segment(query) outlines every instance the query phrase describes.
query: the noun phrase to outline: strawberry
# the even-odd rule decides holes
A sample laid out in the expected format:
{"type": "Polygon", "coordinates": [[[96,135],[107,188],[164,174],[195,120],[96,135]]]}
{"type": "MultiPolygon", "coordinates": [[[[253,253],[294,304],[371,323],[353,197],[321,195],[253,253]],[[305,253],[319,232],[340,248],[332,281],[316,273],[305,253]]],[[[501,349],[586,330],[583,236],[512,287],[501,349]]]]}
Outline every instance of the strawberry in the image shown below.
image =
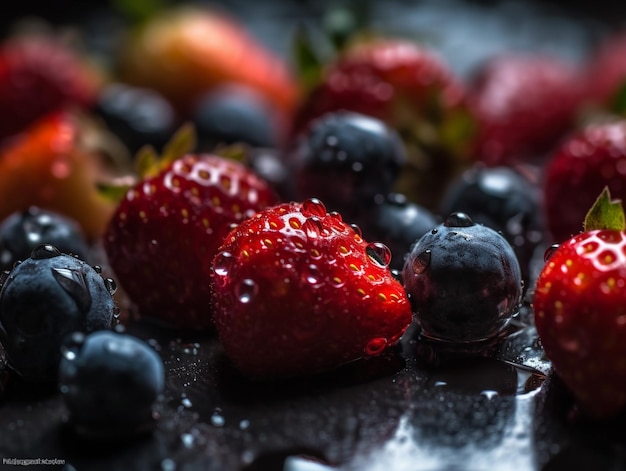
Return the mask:
{"type": "Polygon", "coordinates": [[[246,375],[260,378],[293,376],[323,371],[353,360],[376,355],[397,342],[411,321],[411,310],[405,292],[388,268],[391,255],[388,248],[379,243],[368,243],[336,213],[328,214],[324,205],[318,199],[310,199],[300,203],[286,203],[264,210],[241,224],[227,236],[213,262],[215,324],[225,352],[235,366],[246,375]]]}
{"type": "Polygon", "coordinates": [[[576,68],[560,58],[544,55],[532,55],[508,54],[494,57],[482,64],[470,81],[468,93],[479,124],[479,131],[473,152],[475,159],[491,166],[510,164],[515,161],[536,159],[544,156],[566,132],[574,126],[578,108],[582,98],[583,83],[576,68]]]}
{"type": "Polygon", "coordinates": [[[115,208],[115,203],[102,195],[96,185],[105,170],[98,155],[84,144],[87,132],[83,122],[75,115],[63,112],[58,112],[44,117],[36,122],[14,140],[7,141],[0,151],[0,220],[19,210],[24,210],[32,206],[36,206],[59,212],[77,221],[88,238],[93,240],[101,236],[115,208]]]}
{"type": "Polygon", "coordinates": [[[464,100],[465,92],[461,83],[453,74],[446,63],[433,51],[427,47],[410,41],[393,38],[379,38],[366,41],[355,42],[340,53],[336,59],[328,65],[319,84],[313,88],[298,112],[292,133],[298,135],[310,126],[313,120],[329,112],[347,110],[375,117],[383,121],[398,131],[406,146],[409,163],[395,190],[409,195],[419,203],[431,208],[435,207],[449,177],[457,172],[459,165],[463,165],[466,148],[473,131],[473,122],[464,100]]]}
{"type": "MultiPolygon", "coordinates": [[[[599,218],[600,224],[588,216],[584,232],[580,233],[561,244],[549,257],[536,283],[534,303],[536,329],[547,356],[551,360],[555,371],[571,391],[583,413],[594,419],[608,419],[626,409],[626,289],[626,233],[624,229],[624,217],[621,205],[617,203],[617,216],[607,225],[599,218]]],[[[603,210],[602,205],[610,208],[609,193],[605,190],[589,214],[603,210]]]]}
{"type": "Polygon", "coordinates": [[[107,228],[104,238],[104,248],[118,282],[138,308],[140,316],[177,328],[203,329],[212,325],[211,314],[209,272],[204,265],[209,265],[233,223],[239,223],[259,210],[276,202],[275,195],[267,183],[238,162],[214,155],[204,154],[186,154],[172,162],[165,161],[160,164],[163,168],[143,178],[128,191],[120,203],[107,228]]]}
{"type": "Polygon", "coordinates": [[[585,208],[589,208],[604,187],[608,186],[614,196],[621,199],[626,198],[626,119],[614,122],[590,124],[583,129],[572,133],[554,150],[546,165],[543,193],[547,227],[555,242],[562,242],[582,229],[581,223],[585,216],[585,208]]]}
{"type": "Polygon", "coordinates": [[[0,116],[0,139],[19,132],[44,115],[71,105],[86,108],[94,104],[100,87],[100,79],[94,68],[77,52],[57,39],[45,36],[26,35],[5,40],[0,49],[0,108],[3,112],[0,116]]]}
{"type": "Polygon", "coordinates": [[[185,6],[162,11],[157,13],[140,26],[124,45],[120,61],[120,74],[123,80],[135,85],[156,89],[175,104],[183,114],[189,114],[198,100],[207,92],[220,85],[235,84],[246,86],[257,92],[285,116],[279,119],[279,126],[291,113],[298,97],[297,85],[285,62],[252,36],[246,28],[233,18],[217,11],[205,8],[185,6]]]}

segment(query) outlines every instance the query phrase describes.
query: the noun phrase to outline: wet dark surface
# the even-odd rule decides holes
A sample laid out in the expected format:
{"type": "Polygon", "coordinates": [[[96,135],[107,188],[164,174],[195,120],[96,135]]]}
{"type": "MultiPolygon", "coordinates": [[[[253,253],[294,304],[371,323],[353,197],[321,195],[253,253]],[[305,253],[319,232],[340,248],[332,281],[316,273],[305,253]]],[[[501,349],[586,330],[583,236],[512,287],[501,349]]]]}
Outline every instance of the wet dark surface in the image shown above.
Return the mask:
{"type": "MultiPolygon", "coordinates": [[[[321,376],[270,383],[254,383],[243,378],[227,364],[217,340],[212,334],[186,334],[164,331],[145,324],[130,325],[127,331],[154,342],[166,364],[166,391],[156,408],[158,415],[154,432],[136,439],[108,443],[84,441],[75,434],[63,401],[55,388],[35,387],[21,383],[0,367],[0,458],[65,459],[65,470],[292,470],[337,469],[354,470],[442,470],[615,470],[626,469],[626,435],[623,416],[609,423],[592,423],[577,415],[572,399],[544,359],[525,311],[507,338],[490,349],[490,358],[469,358],[455,353],[442,355],[417,339],[415,331],[407,333],[401,347],[375,359],[358,362],[321,376]],[[433,355],[439,364],[432,366],[433,355]]],[[[448,57],[456,70],[464,74],[490,54],[505,49],[554,51],[578,61],[590,47],[618,19],[617,2],[498,2],[484,1],[460,8],[467,2],[412,2],[375,2],[373,17],[386,28],[426,38],[448,57]]],[[[323,9],[317,2],[257,4],[236,0],[225,8],[239,12],[255,33],[274,48],[286,53],[293,19],[315,19],[323,9]]]]}

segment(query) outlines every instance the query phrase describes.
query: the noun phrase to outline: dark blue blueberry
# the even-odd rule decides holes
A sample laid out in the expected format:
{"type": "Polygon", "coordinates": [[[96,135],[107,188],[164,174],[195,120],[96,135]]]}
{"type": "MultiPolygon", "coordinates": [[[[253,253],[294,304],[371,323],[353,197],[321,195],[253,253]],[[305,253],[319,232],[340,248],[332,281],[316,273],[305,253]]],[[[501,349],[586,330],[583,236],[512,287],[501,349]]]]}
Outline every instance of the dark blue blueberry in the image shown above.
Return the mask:
{"type": "Polygon", "coordinates": [[[273,148],[277,147],[279,134],[277,117],[276,112],[268,101],[256,92],[248,87],[236,85],[225,85],[209,91],[199,98],[192,111],[192,119],[196,129],[199,149],[206,152],[210,152],[219,145],[246,144],[252,147],[273,148]]]}
{"type": "Polygon", "coordinates": [[[373,205],[359,215],[355,220],[356,224],[360,227],[365,239],[379,241],[389,247],[392,253],[392,258],[389,265],[391,269],[402,270],[406,254],[410,251],[412,244],[424,234],[434,228],[438,223],[437,219],[429,210],[411,202],[403,195],[393,193],[383,197],[376,198],[373,205]]]}
{"type": "Polygon", "coordinates": [[[493,338],[502,332],[512,317],[518,312],[522,289],[522,282],[519,263],[509,243],[497,232],[490,228],[473,222],[466,214],[456,213],[450,215],[444,222],[425,234],[416,242],[406,260],[402,274],[404,286],[424,337],[451,342],[478,342],[493,338]]]}
{"type": "Polygon", "coordinates": [[[0,270],[10,270],[16,262],[29,258],[33,249],[42,244],[52,244],[61,252],[78,256],[82,260],[89,261],[89,248],[81,229],[75,221],[55,212],[35,207],[31,207],[26,210],[14,213],[5,219],[0,226],[0,270]]]}
{"type": "Polygon", "coordinates": [[[4,277],[0,293],[0,341],[5,349],[10,367],[27,382],[48,382],[56,380],[60,358],[60,348],[66,336],[75,331],[88,332],[110,328],[117,308],[112,295],[115,290],[115,284],[112,280],[103,278],[100,272],[78,258],[60,253],[53,245],[42,245],[34,249],[31,257],[18,264],[4,277]]]}
{"type": "Polygon", "coordinates": [[[357,113],[341,111],[327,114],[312,123],[309,129],[300,137],[290,158],[294,182],[294,197],[299,200],[316,197],[323,201],[330,211],[339,211],[345,219],[352,219],[361,209],[369,206],[377,195],[385,195],[391,192],[393,186],[406,159],[403,144],[396,132],[377,119],[357,113]]]}
{"type": "Polygon", "coordinates": [[[133,155],[145,145],[150,145],[159,151],[169,141],[179,125],[177,116],[172,106],[161,94],[154,90],[118,83],[112,83],[104,88],[100,95],[94,112],[102,118],[108,129],[122,141],[133,155]]]}
{"type": "Polygon", "coordinates": [[[63,353],[59,369],[59,387],[71,415],[72,423],[79,434],[89,438],[121,439],[151,430],[154,424],[153,407],[164,386],[164,367],[161,358],[147,343],[133,336],[113,331],[101,331],[85,335],[75,332],[61,349],[63,353]]]}
{"type": "Polygon", "coordinates": [[[514,249],[520,263],[523,277],[529,286],[532,282],[530,269],[533,258],[539,252],[543,253],[543,249],[537,248],[544,243],[545,228],[542,215],[540,189],[532,172],[528,176],[508,167],[489,168],[478,166],[465,171],[448,189],[441,205],[441,214],[449,214],[453,212],[463,212],[470,215],[475,222],[501,232],[514,249]]]}

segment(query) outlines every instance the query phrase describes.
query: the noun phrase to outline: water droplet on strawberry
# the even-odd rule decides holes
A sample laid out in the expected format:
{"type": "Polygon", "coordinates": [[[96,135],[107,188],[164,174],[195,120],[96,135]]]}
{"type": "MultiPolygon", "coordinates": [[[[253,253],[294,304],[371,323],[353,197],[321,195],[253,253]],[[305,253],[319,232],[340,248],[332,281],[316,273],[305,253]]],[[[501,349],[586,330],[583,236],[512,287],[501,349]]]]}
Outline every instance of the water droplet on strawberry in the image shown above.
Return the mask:
{"type": "Polygon", "coordinates": [[[432,255],[431,250],[426,250],[418,255],[413,261],[412,266],[413,272],[417,274],[421,274],[425,272],[430,265],[432,255]]]}
{"type": "Polygon", "coordinates": [[[303,280],[310,285],[316,287],[322,284],[320,272],[319,268],[315,264],[311,264],[307,266],[303,275],[303,280]]]}
{"type": "Polygon", "coordinates": [[[544,253],[544,262],[547,262],[554,254],[558,248],[559,246],[559,244],[553,244],[549,247],[548,247],[544,253]]]}
{"type": "Polygon", "coordinates": [[[322,224],[319,218],[315,217],[311,217],[306,219],[302,226],[302,228],[306,234],[308,238],[314,239],[319,237],[322,234],[323,228],[322,224]]]}
{"type": "Polygon", "coordinates": [[[302,203],[302,214],[308,217],[312,216],[323,217],[326,215],[327,211],[325,206],[319,199],[315,198],[310,198],[302,203]]]}
{"type": "Polygon", "coordinates": [[[239,301],[245,304],[250,302],[256,295],[258,291],[258,287],[254,280],[250,279],[245,279],[236,287],[236,295],[239,301]]]}
{"type": "Polygon", "coordinates": [[[231,253],[227,252],[222,252],[215,258],[214,271],[215,275],[219,277],[228,277],[229,273],[234,265],[235,261],[235,257],[231,253]]]}
{"type": "Polygon", "coordinates": [[[370,340],[365,347],[365,351],[366,355],[371,356],[380,355],[386,347],[388,343],[386,339],[381,337],[377,337],[370,340]]]}
{"type": "Polygon", "coordinates": [[[380,242],[373,242],[368,244],[366,248],[366,252],[370,259],[378,265],[382,267],[388,267],[391,261],[392,256],[391,251],[386,245],[380,242]]]}
{"type": "Polygon", "coordinates": [[[350,226],[353,230],[357,236],[362,237],[362,231],[360,227],[358,225],[354,224],[350,224],[350,226]]]}

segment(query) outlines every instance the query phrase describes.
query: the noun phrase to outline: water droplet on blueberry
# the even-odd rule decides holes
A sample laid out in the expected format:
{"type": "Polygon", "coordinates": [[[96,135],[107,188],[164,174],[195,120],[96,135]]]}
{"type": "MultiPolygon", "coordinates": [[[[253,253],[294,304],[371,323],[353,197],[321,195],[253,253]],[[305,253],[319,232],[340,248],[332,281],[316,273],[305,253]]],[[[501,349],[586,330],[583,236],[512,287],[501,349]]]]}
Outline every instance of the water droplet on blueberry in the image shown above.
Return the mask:
{"type": "Polygon", "coordinates": [[[449,227],[469,227],[474,225],[474,223],[470,217],[466,214],[461,212],[456,212],[449,215],[444,222],[444,226],[449,227]]]}
{"type": "Polygon", "coordinates": [[[61,253],[55,246],[48,244],[43,244],[34,248],[31,254],[31,258],[36,259],[43,259],[56,257],[61,255],[61,253]]]}
{"type": "Polygon", "coordinates": [[[59,284],[74,300],[81,311],[85,313],[89,310],[92,302],[91,294],[85,278],[85,274],[76,270],[63,268],[52,268],[51,270],[54,278],[59,284]]]}

